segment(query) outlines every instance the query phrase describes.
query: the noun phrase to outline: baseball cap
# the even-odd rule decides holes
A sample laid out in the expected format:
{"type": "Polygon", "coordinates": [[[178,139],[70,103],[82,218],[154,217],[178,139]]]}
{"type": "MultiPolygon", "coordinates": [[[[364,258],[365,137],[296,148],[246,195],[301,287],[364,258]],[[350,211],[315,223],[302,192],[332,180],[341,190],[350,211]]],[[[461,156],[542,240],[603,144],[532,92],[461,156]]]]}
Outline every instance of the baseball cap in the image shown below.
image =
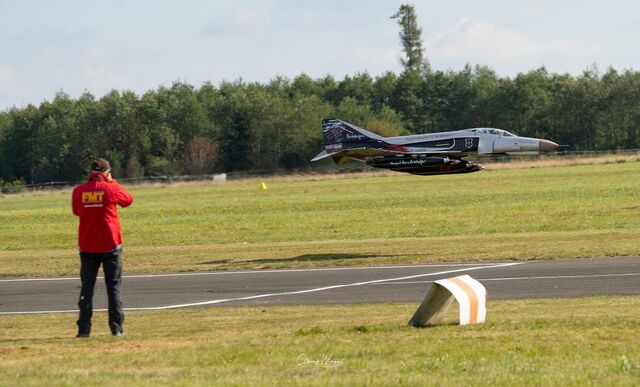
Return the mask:
{"type": "Polygon", "coordinates": [[[109,170],[110,170],[110,165],[108,160],[100,158],[99,158],[95,160],[94,160],[91,165],[91,170],[97,172],[105,172],[109,170]]]}

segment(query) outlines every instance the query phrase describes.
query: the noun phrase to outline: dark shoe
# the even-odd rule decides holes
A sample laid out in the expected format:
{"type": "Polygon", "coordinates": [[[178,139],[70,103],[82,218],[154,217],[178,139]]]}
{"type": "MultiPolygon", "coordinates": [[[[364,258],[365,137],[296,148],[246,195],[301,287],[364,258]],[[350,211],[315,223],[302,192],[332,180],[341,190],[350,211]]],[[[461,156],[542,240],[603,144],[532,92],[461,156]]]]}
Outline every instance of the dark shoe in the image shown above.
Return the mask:
{"type": "Polygon", "coordinates": [[[90,336],[90,334],[89,333],[81,332],[76,335],[76,338],[89,338],[90,336]]]}

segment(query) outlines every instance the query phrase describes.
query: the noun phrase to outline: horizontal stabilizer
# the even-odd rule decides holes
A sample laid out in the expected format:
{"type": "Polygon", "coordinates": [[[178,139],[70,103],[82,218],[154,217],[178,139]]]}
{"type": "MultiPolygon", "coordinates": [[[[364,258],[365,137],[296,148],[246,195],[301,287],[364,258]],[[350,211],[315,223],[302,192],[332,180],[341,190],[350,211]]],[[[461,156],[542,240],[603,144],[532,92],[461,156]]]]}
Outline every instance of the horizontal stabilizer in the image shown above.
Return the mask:
{"type": "Polygon", "coordinates": [[[317,155],[312,159],[311,160],[312,162],[315,161],[321,160],[335,155],[341,152],[342,151],[339,151],[329,152],[325,149],[317,155]]]}

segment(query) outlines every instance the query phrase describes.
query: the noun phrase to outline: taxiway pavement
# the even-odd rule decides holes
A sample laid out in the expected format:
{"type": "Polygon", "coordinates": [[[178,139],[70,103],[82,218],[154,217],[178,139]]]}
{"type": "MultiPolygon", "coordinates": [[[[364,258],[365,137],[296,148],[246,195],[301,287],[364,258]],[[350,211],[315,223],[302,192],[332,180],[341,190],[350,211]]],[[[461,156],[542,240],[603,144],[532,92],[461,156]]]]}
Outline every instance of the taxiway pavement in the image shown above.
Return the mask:
{"type": "MultiPolygon", "coordinates": [[[[400,302],[420,302],[434,280],[468,273],[486,286],[489,299],[553,298],[604,295],[640,295],[640,256],[590,259],[485,263],[316,268],[293,270],[273,270],[125,275],[123,287],[124,302],[126,310],[149,310],[204,306],[327,304],[383,303],[400,302]]],[[[0,314],[75,312],[80,284],[79,278],[60,277],[56,278],[0,278],[0,314]]],[[[106,297],[103,280],[98,280],[93,307],[97,310],[106,308],[106,297]]]]}

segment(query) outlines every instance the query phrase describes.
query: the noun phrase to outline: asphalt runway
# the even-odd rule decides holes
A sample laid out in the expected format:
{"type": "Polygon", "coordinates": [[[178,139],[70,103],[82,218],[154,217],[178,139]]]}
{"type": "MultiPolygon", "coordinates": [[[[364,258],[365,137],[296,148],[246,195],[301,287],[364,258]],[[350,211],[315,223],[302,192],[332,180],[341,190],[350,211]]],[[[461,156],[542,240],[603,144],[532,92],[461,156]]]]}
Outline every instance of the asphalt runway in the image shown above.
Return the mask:
{"type": "MultiPolygon", "coordinates": [[[[468,274],[480,281],[487,289],[488,299],[558,298],[603,295],[640,295],[640,256],[591,259],[464,264],[413,265],[276,270],[131,275],[125,275],[123,289],[125,310],[154,310],[204,306],[339,304],[409,302],[420,303],[434,280],[468,274]]],[[[14,279],[6,278],[0,279],[0,315],[34,313],[53,313],[76,312],[80,283],[79,278],[60,277],[52,278],[14,279]]],[[[105,284],[100,279],[95,288],[94,307],[97,311],[106,308],[105,284]]]]}

